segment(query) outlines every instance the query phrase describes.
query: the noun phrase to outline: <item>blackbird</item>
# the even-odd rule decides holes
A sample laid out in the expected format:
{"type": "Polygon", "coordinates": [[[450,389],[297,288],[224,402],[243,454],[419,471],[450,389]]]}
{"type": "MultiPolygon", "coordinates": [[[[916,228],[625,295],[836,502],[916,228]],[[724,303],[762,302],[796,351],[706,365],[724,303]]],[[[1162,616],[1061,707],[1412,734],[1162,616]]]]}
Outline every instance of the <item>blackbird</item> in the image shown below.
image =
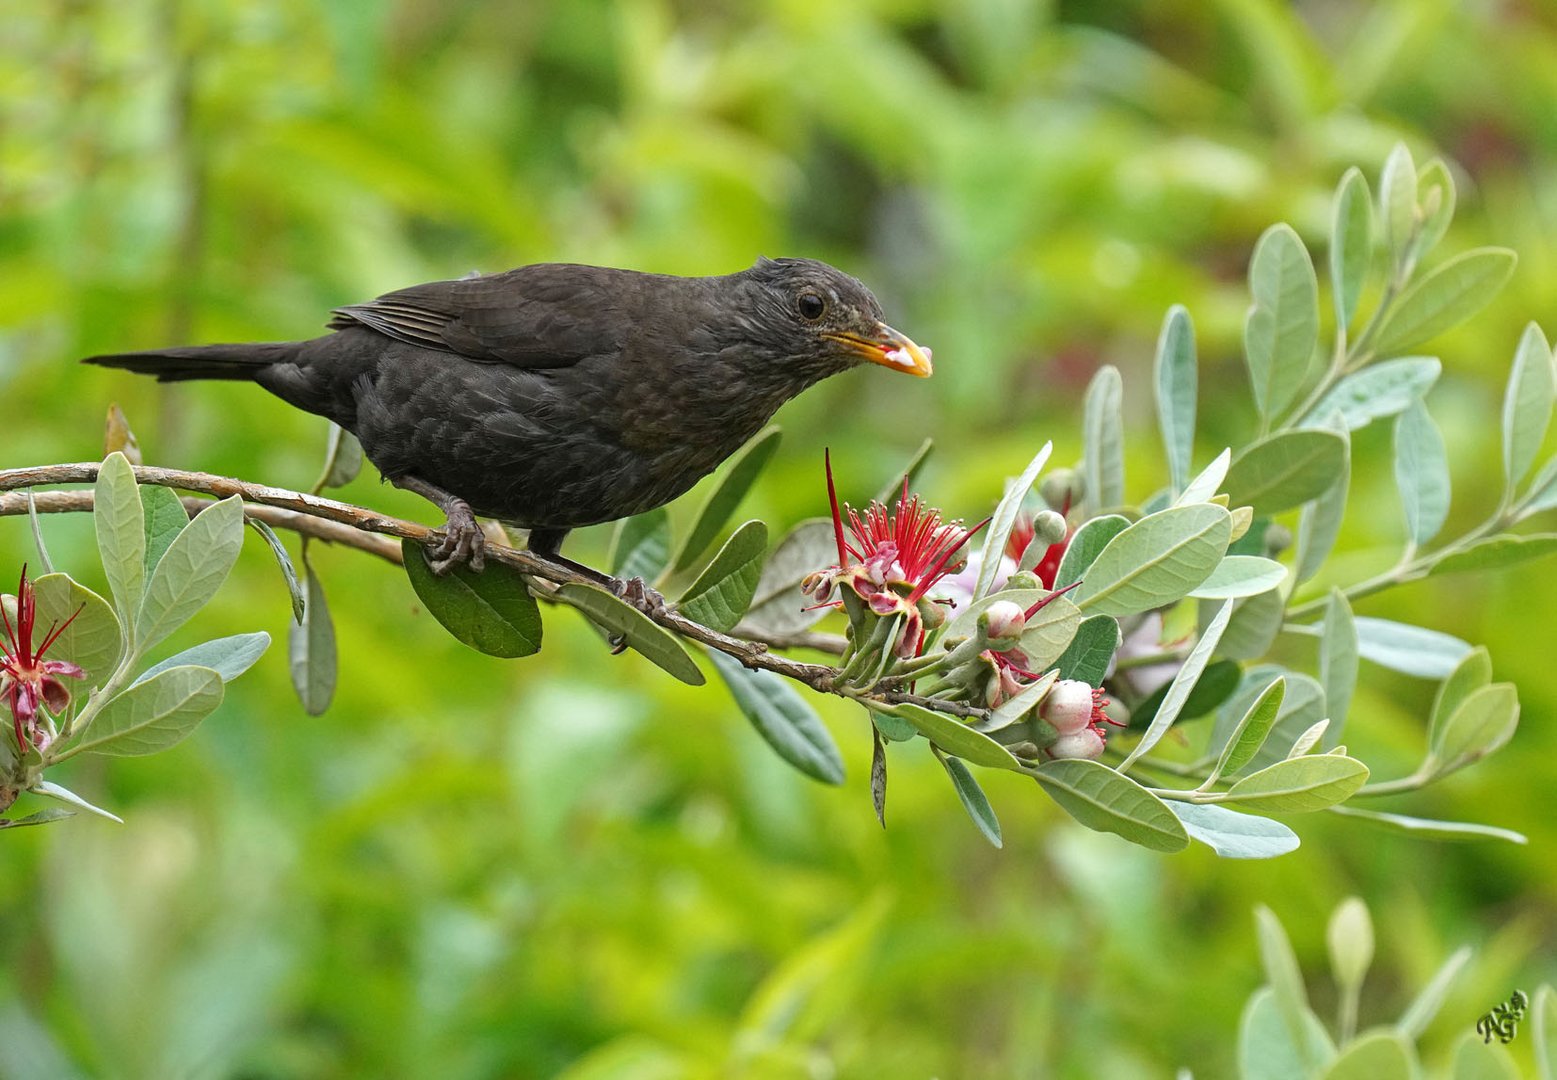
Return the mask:
{"type": "Polygon", "coordinates": [[[154,375],[161,381],[212,379],[253,381],[298,408],[326,417],[356,435],[385,480],[434,501],[447,519],[429,556],[439,573],[462,561],[481,569],[483,543],[475,514],[527,528],[532,552],[555,557],[568,530],[638,514],[679,497],[759,430],[785,401],[827,376],[868,361],[921,377],[931,375],[931,354],[885,323],[879,302],[860,281],[818,260],[761,258],[751,269],[723,276],[681,277],[575,264],[537,264],[499,273],[417,285],[334,311],[325,336],[294,342],[206,345],[94,356],[83,362],[154,375]]]}

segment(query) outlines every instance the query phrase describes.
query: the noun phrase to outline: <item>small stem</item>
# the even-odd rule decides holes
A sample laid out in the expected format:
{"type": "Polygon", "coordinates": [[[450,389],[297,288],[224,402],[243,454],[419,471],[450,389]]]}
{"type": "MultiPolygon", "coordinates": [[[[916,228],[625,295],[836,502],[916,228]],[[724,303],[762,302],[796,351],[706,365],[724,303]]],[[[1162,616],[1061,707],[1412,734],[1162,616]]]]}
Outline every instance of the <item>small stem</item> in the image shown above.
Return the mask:
{"type": "Polygon", "coordinates": [[[1355,1033],[1358,1013],[1361,982],[1353,982],[1342,987],[1338,1004],[1337,1018],[1338,1042],[1343,1045],[1351,1041],[1355,1033]]]}
{"type": "Polygon", "coordinates": [[[1119,671],[1159,664],[1181,662],[1187,657],[1187,649],[1172,649],[1120,659],[1116,661],[1115,670],[1119,671]]]}

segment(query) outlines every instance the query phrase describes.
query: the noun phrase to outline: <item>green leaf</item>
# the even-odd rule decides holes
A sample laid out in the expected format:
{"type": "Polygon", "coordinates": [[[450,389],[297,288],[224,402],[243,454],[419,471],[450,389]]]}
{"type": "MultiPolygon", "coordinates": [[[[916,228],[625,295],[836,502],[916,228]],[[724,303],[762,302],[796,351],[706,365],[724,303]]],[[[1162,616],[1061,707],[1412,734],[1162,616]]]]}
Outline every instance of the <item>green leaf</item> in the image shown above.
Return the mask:
{"type": "MultiPolygon", "coordinates": [[[[34,794],[50,797],[93,814],[121,824],[123,820],[116,815],[93,804],[74,792],[60,785],[47,781],[40,781],[28,790],[34,794]]],[[[38,824],[43,822],[34,822],[24,819],[13,824],[38,824]]],[[[58,816],[71,816],[67,811],[58,816]]]]}
{"type": "Polygon", "coordinates": [[[1393,670],[1423,678],[1440,679],[1447,677],[1471,649],[1463,640],[1444,633],[1380,618],[1360,616],[1354,619],[1358,634],[1358,649],[1363,658],[1393,670]]]}
{"type": "Polygon", "coordinates": [[[1335,432],[1309,429],[1278,433],[1248,447],[1234,460],[1229,470],[1224,487],[1232,506],[1249,505],[1259,516],[1270,516],[1298,506],[1322,495],[1333,485],[1346,460],[1347,446],[1345,439],[1335,432]]]}
{"type": "Polygon", "coordinates": [[[739,527],[689,588],[676,606],[687,618],[726,633],[738,623],[751,603],[758,582],[767,545],[767,527],[761,520],[751,520],[739,527]]]}
{"type": "Polygon", "coordinates": [[[94,490],[94,524],[99,553],[121,623],[127,628],[134,626],[144,590],[146,546],[142,503],[132,468],[122,453],[114,452],[102,462],[94,490]]]}
{"type": "Polygon", "coordinates": [[[403,563],[415,593],[431,615],[461,643],[488,655],[506,658],[529,656],[539,651],[542,643],[542,624],[539,611],[522,574],[506,564],[492,562],[479,574],[462,565],[455,565],[446,576],[435,575],[428,563],[423,545],[407,538],[402,541],[403,563]]]}
{"type": "Polygon", "coordinates": [[[1320,679],[1325,691],[1326,713],[1330,722],[1323,745],[1329,750],[1339,743],[1356,685],[1359,665],[1358,637],[1351,608],[1344,594],[1338,589],[1332,589],[1322,625],[1319,654],[1320,679]]]}
{"type": "Polygon", "coordinates": [[[1122,641],[1122,636],[1118,622],[1110,616],[1098,615],[1083,619],[1069,645],[1055,663],[1060,678],[1081,680],[1095,687],[1100,686],[1122,641]]]}
{"type": "Polygon", "coordinates": [[[1346,509],[1351,474],[1350,439],[1338,414],[1332,413],[1326,426],[1337,430],[1345,445],[1342,464],[1332,483],[1319,497],[1303,506],[1300,514],[1294,575],[1299,584],[1312,578],[1323,566],[1333,549],[1339,534],[1346,509]]]}
{"type": "Polygon", "coordinates": [[[1223,746],[1219,759],[1207,782],[1207,787],[1222,775],[1235,773],[1251,762],[1265,742],[1278,717],[1285,694],[1286,680],[1279,677],[1264,689],[1244,714],[1223,746]]]}
{"type": "Polygon", "coordinates": [[[1544,983],[1537,988],[1534,996],[1531,1015],[1534,1041],[1534,1050],[1539,1080],[1557,1080],[1557,995],[1549,984],[1544,983]]]}
{"type": "Polygon", "coordinates": [[[953,756],[937,755],[945,769],[967,814],[987,840],[997,849],[1003,847],[1003,843],[999,821],[987,797],[970,770],[959,758],[953,756]]]}
{"type": "Polygon", "coordinates": [[[1297,849],[1300,843],[1299,838],[1288,826],[1270,819],[1237,812],[1222,806],[1170,800],[1165,803],[1179,819],[1190,838],[1208,845],[1222,858],[1261,859],[1277,857],[1297,849]]]}
{"type": "Polygon", "coordinates": [[[141,655],[183,625],[213,597],[232,569],[242,545],[244,513],[240,497],[231,496],[205,508],[178,534],[160,560],[147,585],[136,624],[136,645],[141,655]]]}
{"type": "Polygon", "coordinates": [[[75,814],[71,811],[56,807],[49,807],[21,818],[12,819],[0,818],[0,830],[7,829],[42,825],[71,818],[75,814]]]}
{"type": "Polygon", "coordinates": [[[1440,159],[1434,158],[1422,169],[1418,181],[1417,204],[1422,213],[1417,239],[1412,249],[1412,258],[1419,259],[1432,251],[1445,234],[1454,214],[1456,199],[1455,186],[1450,172],[1440,159]]]}
{"type": "MultiPolygon", "coordinates": [[[[1079,610],[1067,597],[1061,596],[1050,601],[1027,622],[1020,639],[1020,649],[1027,658],[1029,670],[1044,671],[1065,652],[1074,638],[1082,620],[1079,610]]],[[[1023,607],[1031,607],[1031,602],[1023,607]]]]}
{"type": "Polygon", "coordinates": [[[1131,524],[1127,518],[1117,515],[1107,515],[1091,519],[1080,526],[1072,537],[1064,552],[1054,580],[1054,588],[1062,588],[1082,579],[1104,548],[1131,524]]]}
{"type": "Polygon", "coordinates": [[[1521,519],[1530,515],[1557,507],[1557,455],[1547,461],[1531,484],[1522,503],[1521,519]]]}
{"type": "Polygon", "coordinates": [[[1132,614],[1173,603],[1204,582],[1222,559],[1231,537],[1231,515],[1219,505],[1205,503],[1173,507],[1142,518],[1115,536],[1095,559],[1077,593],[1077,606],[1084,611],[1114,615],[1132,614]]]}
{"type": "Polygon", "coordinates": [[[1163,801],[1128,777],[1097,762],[1081,759],[1062,759],[1044,763],[1031,771],[1047,794],[1081,824],[1096,831],[1115,833],[1132,842],[1157,851],[1178,852],[1188,845],[1189,837],[1182,823],[1163,801]]]}
{"type": "Polygon", "coordinates": [[[179,496],[171,489],[155,485],[148,485],[140,490],[143,509],[143,526],[145,537],[145,573],[150,575],[168,548],[190,520],[179,496]]]}
{"type": "Polygon", "coordinates": [[[1433,338],[1470,318],[1491,300],[1511,276],[1516,260],[1515,252],[1500,248],[1480,248],[1465,252],[1444,262],[1405,291],[1383,320],[1374,348],[1379,355],[1392,355],[1433,338]]]}
{"type": "Polygon", "coordinates": [[[1083,414],[1084,480],[1088,502],[1096,511],[1120,505],[1124,499],[1124,476],[1122,404],[1123,384],[1119,371],[1111,365],[1102,365],[1092,379],[1085,394],[1083,414]]]}
{"type": "Polygon", "coordinates": [[[1430,576],[1461,572],[1500,569],[1548,556],[1557,552],[1557,533],[1522,535],[1504,533],[1479,540],[1468,547],[1451,551],[1432,564],[1429,571],[1430,576]]]}
{"type": "Polygon", "coordinates": [[[1505,394],[1502,417],[1505,488],[1510,497],[1533,465],[1549,426],[1557,386],[1554,382],[1552,349],[1540,327],[1534,321],[1526,327],[1516,351],[1505,394]]]}
{"type": "Polygon", "coordinates": [[[867,713],[871,718],[875,729],[888,740],[894,742],[906,742],[918,737],[918,729],[905,720],[893,714],[866,709],[867,713]]]}
{"type": "Polygon", "coordinates": [[[1338,185],[1334,204],[1329,255],[1331,282],[1337,326],[1343,328],[1350,326],[1371,264],[1373,247],[1371,197],[1367,182],[1359,170],[1350,167],[1338,185]]]}
{"type": "Polygon", "coordinates": [[[1331,966],[1337,985],[1343,989],[1360,987],[1372,962],[1374,951],[1374,932],[1367,905],[1359,898],[1354,896],[1348,898],[1336,907],[1327,925],[1326,940],[1331,966]]]}
{"type": "Polygon", "coordinates": [[[810,519],[800,523],[778,543],[762,569],[752,602],[744,618],[745,624],[773,634],[797,633],[810,627],[827,614],[828,609],[817,607],[813,599],[800,591],[800,584],[808,574],[834,564],[837,558],[832,522],[828,519],[810,519]]]}
{"type": "Polygon", "coordinates": [[[1169,685],[1164,700],[1143,736],[1118,767],[1120,771],[1126,770],[1137,760],[1152,749],[1175,721],[1209,661],[1231,616],[1232,603],[1224,601],[1169,685]]]}
{"type": "Polygon", "coordinates": [[[611,545],[607,560],[612,575],[623,580],[638,578],[647,582],[655,580],[665,569],[669,560],[671,537],[669,515],[663,506],[619,521],[613,531],[611,545]]]}
{"type": "Polygon", "coordinates": [[[305,596],[294,566],[287,551],[274,531],[268,524],[256,518],[248,519],[248,523],[262,538],[274,556],[282,574],[289,593],[294,622],[301,623],[304,616],[305,604],[305,596]]]}
{"type": "Polygon", "coordinates": [[[987,718],[969,725],[975,730],[986,733],[1003,729],[1018,721],[1045,697],[1059,677],[1057,671],[1049,670],[991,711],[987,718]]]}
{"type": "Polygon", "coordinates": [[[1402,832],[1423,839],[1437,841],[1460,842],[1494,839],[1520,844],[1526,843],[1527,839],[1523,834],[1502,828],[1475,823],[1434,820],[1383,812],[1358,809],[1347,806],[1334,806],[1329,812],[1357,819],[1395,831],[1402,832]]]}
{"type": "Polygon", "coordinates": [[[910,723],[925,737],[942,751],[983,767],[1022,772],[1025,768],[1004,746],[960,721],[955,717],[906,702],[900,702],[888,708],[877,707],[877,711],[886,712],[910,723]]]}
{"type": "Polygon", "coordinates": [[[700,508],[693,523],[671,563],[671,571],[676,574],[689,569],[708,548],[743,499],[777,448],[781,435],[779,427],[771,426],[755,436],[734,456],[700,508]]]}
{"type": "Polygon", "coordinates": [[[1288,570],[1284,565],[1271,559],[1257,556],[1230,555],[1223,558],[1208,578],[1188,595],[1195,598],[1209,600],[1241,598],[1260,594],[1277,587],[1285,580],[1288,570]]]}
{"type": "Polygon", "coordinates": [[[1388,1030],[1377,1030],[1362,1034],[1344,1047],[1322,1076],[1322,1080],[1414,1080],[1417,1075],[1416,1057],[1409,1042],[1397,1032],[1388,1030]]]}
{"type": "Polygon", "coordinates": [[[1450,479],[1447,456],[1442,437],[1424,405],[1418,402],[1401,414],[1395,423],[1395,475],[1402,502],[1408,538],[1415,545],[1425,544],[1437,534],[1447,517],[1450,500],[1450,479]]]}
{"type": "MultiPolygon", "coordinates": [[[[1329,719],[1321,719],[1300,734],[1293,743],[1285,757],[1290,758],[1295,758],[1303,756],[1311,752],[1325,733],[1330,724],[1329,719]]],[[[1339,751],[1344,753],[1344,747],[1339,747],[1339,751]]]]}
{"type": "Polygon", "coordinates": [[[656,624],[639,610],[602,589],[589,585],[570,583],[560,587],[555,594],[557,599],[577,608],[598,626],[614,635],[622,635],[630,647],[677,679],[690,685],[703,685],[706,678],[675,635],[656,624]]]}
{"type": "Polygon", "coordinates": [[[1240,1080],[1312,1080],[1312,1070],[1304,1062],[1328,1062],[1336,1053],[1325,1028],[1306,1005],[1298,1011],[1299,1023],[1304,1028],[1304,1039],[1296,1045],[1273,989],[1263,986],[1251,996],[1240,1020],[1238,1055],[1240,1080]]]}
{"type": "Polygon", "coordinates": [[[1499,749],[1511,739],[1517,727],[1520,709],[1516,686],[1510,683],[1493,683],[1471,691],[1436,734],[1438,743],[1430,750],[1429,767],[1435,776],[1443,776],[1467,766],[1499,749]]]}
{"type": "Polygon", "coordinates": [[[122,628],[111,606],[101,597],[62,573],[51,573],[33,580],[36,617],[35,645],[42,642],[39,632],[45,635],[65,623],[79,610],[80,614],[62,631],[49,651],[49,658],[73,661],[85,671],[85,678],[79,685],[87,688],[101,686],[113,672],[123,650],[122,628]]]}
{"type": "Polygon", "coordinates": [[[1250,763],[1242,768],[1256,770],[1285,759],[1301,737],[1323,719],[1324,691],[1318,681],[1307,675],[1289,671],[1277,665],[1259,665],[1247,670],[1238,691],[1221,707],[1206,751],[1220,753],[1230,740],[1239,720],[1276,678],[1282,678],[1286,685],[1275,721],[1250,763]]]}
{"type": "Polygon", "coordinates": [[[1231,459],[1231,448],[1226,448],[1186,486],[1184,490],[1172,504],[1180,506],[1209,501],[1219,491],[1228,471],[1231,459]]]}
{"type": "Polygon", "coordinates": [[[833,737],[814,710],[785,679],[768,671],[748,669],[732,656],[710,648],[708,653],[716,671],[725,682],[738,706],[760,735],[780,757],[806,775],[827,784],[841,784],[845,774],[844,763],[833,737]]]}
{"type": "Polygon", "coordinates": [[[1469,1031],[1464,1033],[1455,1041],[1450,1075],[1453,1080],[1523,1080],[1523,1074],[1507,1048],[1497,1042],[1487,1044],[1479,1032],[1469,1031]]]}
{"type": "Polygon", "coordinates": [[[1409,151],[1403,144],[1396,144],[1386,160],[1380,176],[1380,210],[1385,248],[1389,252],[1392,264],[1399,267],[1406,258],[1416,224],[1416,201],[1419,188],[1415,166],[1409,151]]]}
{"type": "Polygon", "coordinates": [[[1048,460],[1052,450],[1052,442],[1046,442],[1018,479],[1008,486],[986,529],[979,574],[972,595],[974,601],[983,598],[992,587],[1011,531],[1019,515],[1022,503],[1048,460]]]}
{"type": "Polygon", "coordinates": [[[1323,754],[1285,759],[1238,780],[1227,792],[1224,800],[1268,812],[1302,813],[1322,809],[1346,800],[1360,788],[1369,775],[1368,767],[1361,762],[1346,756],[1323,754]]]}
{"type": "Polygon", "coordinates": [[[1307,1017],[1311,1014],[1300,970],[1288,936],[1274,913],[1261,903],[1255,908],[1257,936],[1261,961],[1279,1014],[1283,1021],[1289,1040],[1306,1067],[1311,1069],[1322,1063],[1319,1051],[1311,1039],[1307,1017]]]}
{"type": "Polygon", "coordinates": [[[249,669],[268,650],[271,640],[269,633],[261,631],[219,638],[196,645],[156,664],[140,675],[131,686],[138,685],[171,668],[185,666],[194,666],[215,670],[226,683],[233,680],[249,669]]]}
{"type": "Polygon", "coordinates": [[[1262,418],[1268,419],[1289,405],[1307,376],[1318,338],[1318,285],[1311,259],[1296,231],[1284,223],[1269,227],[1256,244],[1248,274],[1253,303],[1246,319],[1244,335],[1245,352],[1256,406],[1262,418]]]}
{"type": "Polygon", "coordinates": [[[32,488],[28,487],[25,492],[28,506],[29,526],[36,550],[39,566],[44,574],[56,572],[43,537],[40,516],[37,511],[36,502],[32,488]]]}
{"type": "Polygon", "coordinates": [[[934,438],[926,437],[912,456],[906,466],[877,493],[874,500],[888,505],[899,497],[905,484],[912,489],[919,473],[927,461],[934,447],[934,438]]]}
{"type": "MultiPolygon", "coordinates": [[[[332,700],[337,681],[337,650],[332,618],[321,582],[308,562],[305,551],[304,559],[306,602],[303,621],[288,623],[288,655],[289,671],[294,690],[306,713],[312,716],[323,715],[332,700]]],[[[422,558],[403,546],[402,553],[406,560],[422,558]]]]}
{"type": "Polygon", "coordinates": [[[1374,420],[1394,416],[1424,398],[1427,392],[1436,382],[1442,370],[1441,360],[1430,357],[1411,357],[1388,360],[1373,364],[1342,379],[1307,414],[1303,423],[1307,427],[1324,427],[1326,418],[1338,413],[1347,431],[1362,429],[1374,420]]]}
{"type": "MultiPolygon", "coordinates": [[[[1202,673],[1180,711],[1180,720],[1189,720],[1202,717],[1216,709],[1240,687],[1242,672],[1237,662],[1223,659],[1210,663],[1202,673]]],[[[1148,728],[1161,708],[1172,685],[1169,679],[1130,710],[1128,729],[1142,732],[1148,728]]]]}
{"type": "Polygon", "coordinates": [[[1471,958],[1472,948],[1465,946],[1455,952],[1439,969],[1397,1022],[1396,1028],[1406,1039],[1414,1041],[1420,1038],[1440,1008],[1459,972],[1471,958]]]}
{"type": "Polygon", "coordinates": [[[315,486],[315,490],[343,487],[359,476],[363,460],[362,447],[355,436],[338,425],[332,423],[329,432],[324,465],[320,477],[315,486]]]}
{"type": "Polygon", "coordinates": [[[223,683],[219,673],[208,668],[184,666],[171,668],[122,692],[111,699],[68,752],[95,752],[118,756],[144,755],[167,749],[185,738],[202,720],[219,706],[223,697],[223,683]]]}
{"type": "Polygon", "coordinates": [[[1467,653],[1441,684],[1435,698],[1430,716],[1428,746],[1434,753],[1441,747],[1445,726],[1471,693],[1489,684],[1492,677],[1492,666],[1489,653],[1485,646],[1479,646],[1467,653]]]}
{"type": "Polygon", "coordinates": [[[1168,310],[1158,339],[1154,365],[1156,408],[1169,468],[1171,489],[1175,495],[1183,491],[1188,481],[1196,423],[1198,368],[1193,326],[1187,310],[1176,303],[1168,310]]]}
{"type": "Polygon", "coordinates": [[[1234,612],[1220,644],[1220,651],[1223,656],[1237,660],[1254,660],[1265,656],[1274,642],[1282,626],[1285,610],[1285,601],[1279,590],[1272,590],[1235,602],[1234,612]]]}

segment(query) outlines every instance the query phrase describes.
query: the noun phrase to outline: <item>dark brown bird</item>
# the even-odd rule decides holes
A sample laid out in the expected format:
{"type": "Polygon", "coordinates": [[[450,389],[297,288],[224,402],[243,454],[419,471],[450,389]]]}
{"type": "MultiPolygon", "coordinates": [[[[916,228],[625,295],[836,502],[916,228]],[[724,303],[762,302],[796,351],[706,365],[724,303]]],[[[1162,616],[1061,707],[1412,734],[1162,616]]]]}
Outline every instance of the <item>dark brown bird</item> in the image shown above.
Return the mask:
{"type": "Polygon", "coordinates": [[[873,293],[853,277],[815,259],[763,259],[747,270],[725,276],[679,277],[572,264],[536,264],[501,273],[414,286],[334,311],[328,335],[300,342],[207,345],[95,356],[83,362],[154,375],[160,380],[220,379],[253,381],[294,406],[328,418],[358,437],[366,454],[388,481],[433,500],[448,518],[432,561],[441,572],[460,560],[481,568],[482,538],[474,514],[529,528],[531,550],[554,556],[568,530],[644,512],[680,496],[759,430],[785,401],[827,376],[868,361],[921,377],[931,375],[931,354],[886,324],[873,293]]]}

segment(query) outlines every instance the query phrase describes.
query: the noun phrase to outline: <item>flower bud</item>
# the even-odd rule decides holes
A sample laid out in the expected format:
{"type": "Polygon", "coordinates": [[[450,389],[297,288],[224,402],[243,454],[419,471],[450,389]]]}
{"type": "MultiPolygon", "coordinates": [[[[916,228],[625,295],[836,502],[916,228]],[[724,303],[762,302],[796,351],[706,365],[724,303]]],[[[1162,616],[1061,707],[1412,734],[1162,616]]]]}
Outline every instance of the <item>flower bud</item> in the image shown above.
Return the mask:
{"type": "Polygon", "coordinates": [[[1009,590],[1038,590],[1044,588],[1043,584],[1039,576],[1031,571],[1021,571],[1010,574],[1003,587],[1009,590]]]}
{"type": "Polygon", "coordinates": [[[945,623],[949,617],[949,608],[947,604],[935,602],[927,598],[921,598],[916,604],[925,632],[936,630],[945,623]]]}
{"type": "Polygon", "coordinates": [[[978,615],[978,626],[981,634],[994,651],[1003,651],[1018,644],[1026,624],[1025,614],[1021,606],[1011,601],[1001,600],[991,604],[978,615]]]}
{"type": "Polygon", "coordinates": [[[1290,547],[1292,542],[1292,532],[1286,527],[1276,522],[1267,527],[1263,537],[1266,553],[1270,558],[1275,558],[1290,547]]]}
{"type": "Polygon", "coordinates": [[[1067,533],[1067,525],[1063,516],[1052,510],[1046,510],[1036,514],[1033,520],[1034,542],[1050,546],[1063,540],[1067,533]]]}
{"type": "Polygon", "coordinates": [[[1048,473],[1039,484],[1039,494],[1047,505],[1056,508],[1079,502],[1084,495],[1084,486],[1081,475],[1074,470],[1061,468],[1048,473]]]}
{"type": "Polygon", "coordinates": [[[1088,727],[1072,733],[1062,735],[1047,749],[1050,756],[1056,759],[1095,759],[1101,755],[1105,745],[1103,737],[1095,731],[1088,727]]]}
{"type": "Polygon", "coordinates": [[[1056,682],[1044,697],[1039,709],[1040,715],[1063,739],[1086,729],[1091,722],[1094,705],[1093,687],[1082,680],[1064,679],[1056,682]]]}

